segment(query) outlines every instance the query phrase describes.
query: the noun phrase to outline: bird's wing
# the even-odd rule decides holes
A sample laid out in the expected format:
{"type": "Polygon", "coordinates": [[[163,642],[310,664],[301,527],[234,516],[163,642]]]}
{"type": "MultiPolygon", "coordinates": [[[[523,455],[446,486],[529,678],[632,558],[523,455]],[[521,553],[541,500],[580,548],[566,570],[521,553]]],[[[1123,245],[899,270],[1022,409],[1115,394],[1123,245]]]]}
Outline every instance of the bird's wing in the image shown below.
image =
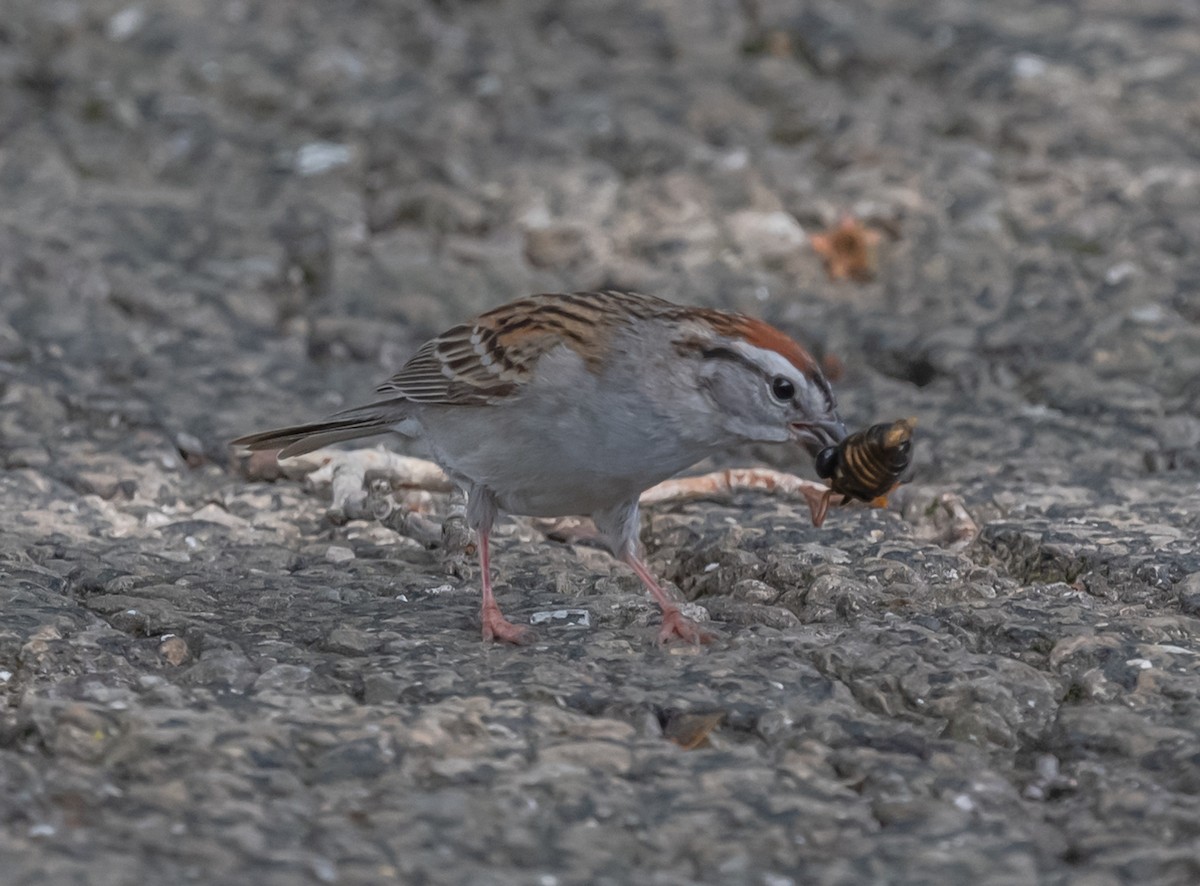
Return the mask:
{"type": "Polygon", "coordinates": [[[574,350],[589,366],[596,367],[603,363],[609,338],[616,329],[638,317],[646,317],[678,310],[675,305],[653,297],[623,292],[590,292],[531,296],[488,311],[472,321],[452,328],[424,345],[397,374],[378,387],[376,392],[397,395],[413,402],[446,405],[486,405],[516,394],[532,375],[540,357],[561,346],[574,350]]]}

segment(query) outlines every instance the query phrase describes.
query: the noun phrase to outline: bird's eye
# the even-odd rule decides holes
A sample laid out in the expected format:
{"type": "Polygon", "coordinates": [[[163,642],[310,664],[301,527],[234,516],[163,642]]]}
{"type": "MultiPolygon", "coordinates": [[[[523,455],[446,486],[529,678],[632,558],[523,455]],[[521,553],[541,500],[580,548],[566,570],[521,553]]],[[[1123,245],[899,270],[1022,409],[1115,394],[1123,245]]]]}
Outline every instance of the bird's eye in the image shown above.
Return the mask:
{"type": "Polygon", "coordinates": [[[830,446],[821,450],[816,457],[814,465],[817,475],[824,479],[832,476],[837,466],[839,451],[837,446],[830,446]]]}
{"type": "Polygon", "coordinates": [[[775,376],[771,382],[771,393],[777,400],[785,402],[791,401],[795,394],[795,386],[790,380],[782,376],[775,376]]]}
{"type": "Polygon", "coordinates": [[[911,442],[906,440],[898,444],[893,448],[897,455],[907,456],[911,449],[911,442]]]}

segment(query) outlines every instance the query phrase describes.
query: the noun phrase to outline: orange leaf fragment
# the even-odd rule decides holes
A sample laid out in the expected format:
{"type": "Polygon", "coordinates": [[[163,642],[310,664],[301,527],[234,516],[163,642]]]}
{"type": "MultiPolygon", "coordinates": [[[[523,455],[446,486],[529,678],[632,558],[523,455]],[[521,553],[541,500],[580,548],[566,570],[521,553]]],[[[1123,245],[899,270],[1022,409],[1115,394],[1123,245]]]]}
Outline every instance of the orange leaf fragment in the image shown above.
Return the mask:
{"type": "Polygon", "coordinates": [[[702,713],[679,713],[668,716],[663,728],[665,737],[688,751],[708,746],[708,736],[726,717],[725,711],[702,713]]]}
{"type": "Polygon", "coordinates": [[[845,279],[867,281],[873,278],[876,270],[876,248],[881,238],[880,233],[865,226],[851,215],[845,214],[836,226],[825,232],[811,236],[810,242],[814,250],[823,258],[827,274],[832,280],[845,279]]]}

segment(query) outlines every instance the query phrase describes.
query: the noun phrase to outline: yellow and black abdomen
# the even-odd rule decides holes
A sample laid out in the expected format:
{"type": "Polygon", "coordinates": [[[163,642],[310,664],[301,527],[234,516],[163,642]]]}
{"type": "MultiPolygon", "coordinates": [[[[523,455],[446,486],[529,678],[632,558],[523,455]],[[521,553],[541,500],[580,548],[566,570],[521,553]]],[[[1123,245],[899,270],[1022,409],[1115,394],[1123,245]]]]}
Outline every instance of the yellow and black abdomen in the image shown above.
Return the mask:
{"type": "Polygon", "coordinates": [[[844,496],[870,502],[888,494],[901,480],[911,461],[911,443],[916,420],[906,419],[888,423],[876,424],[846,437],[839,445],[824,449],[816,458],[816,469],[819,476],[828,480],[831,490],[844,496]]]}

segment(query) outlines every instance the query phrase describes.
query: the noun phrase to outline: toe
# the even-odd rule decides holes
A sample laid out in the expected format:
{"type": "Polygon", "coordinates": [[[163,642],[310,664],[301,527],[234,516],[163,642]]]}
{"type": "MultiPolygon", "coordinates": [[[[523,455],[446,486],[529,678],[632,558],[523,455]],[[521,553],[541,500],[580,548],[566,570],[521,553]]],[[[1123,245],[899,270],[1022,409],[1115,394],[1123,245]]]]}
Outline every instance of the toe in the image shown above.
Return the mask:
{"type": "Polygon", "coordinates": [[[516,645],[526,645],[534,639],[534,633],[530,628],[513,624],[503,617],[498,610],[485,610],[481,613],[482,619],[482,637],[484,641],[504,642],[516,645]]]}
{"type": "Polygon", "coordinates": [[[687,618],[678,610],[674,609],[663,612],[663,622],[658,637],[660,643],[665,644],[675,639],[680,639],[689,644],[697,645],[710,643],[714,639],[713,635],[703,630],[693,621],[687,618]]]}

